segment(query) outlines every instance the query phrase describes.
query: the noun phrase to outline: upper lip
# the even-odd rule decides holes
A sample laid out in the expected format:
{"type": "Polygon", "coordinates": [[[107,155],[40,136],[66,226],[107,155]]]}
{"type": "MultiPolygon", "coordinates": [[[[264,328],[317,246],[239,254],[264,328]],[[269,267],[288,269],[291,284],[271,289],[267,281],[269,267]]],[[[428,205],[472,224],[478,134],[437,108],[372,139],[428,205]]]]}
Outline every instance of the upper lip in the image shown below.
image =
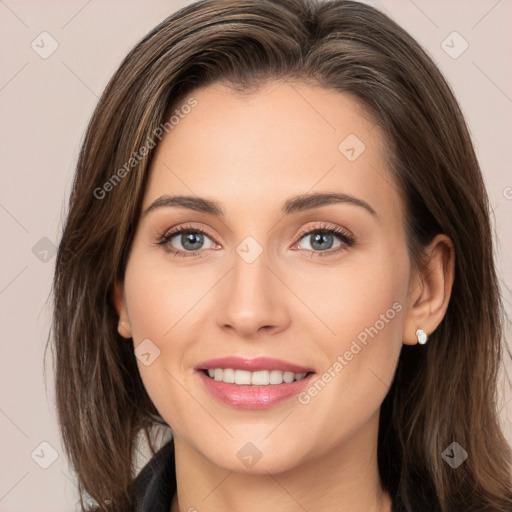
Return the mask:
{"type": "Polygon", "coordinates": [[[264,370],[279,370],[285,372],[287,371],[295,373],[304,373],[315,372],[312,368],[305,367],[284,361],[279,359],[264,357],[260,357],[249,359],[236,356],[230,356],[226,357],[218,358],[202,362],[195,367],[196,370],[203,370],[219,368],[224,369],[228,368],[251,371],[252,372],[264,370]]]}

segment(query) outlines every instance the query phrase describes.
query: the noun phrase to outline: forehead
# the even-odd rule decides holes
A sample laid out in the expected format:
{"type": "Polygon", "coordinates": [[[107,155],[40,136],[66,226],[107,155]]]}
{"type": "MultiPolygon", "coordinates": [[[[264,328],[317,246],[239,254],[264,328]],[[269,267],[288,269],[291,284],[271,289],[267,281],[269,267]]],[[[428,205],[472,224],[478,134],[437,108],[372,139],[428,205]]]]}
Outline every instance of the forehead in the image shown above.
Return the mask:
{"type": "Polygon", "coordinates": [[[386,139],[367,111],[350,95],[297,82],[268,82],[252,94],[237,95],[228,85],[219,83],[191,92],[181,103],[174,106],[173,113],[182,115],[158,145],[152,164],[144,201],[144,208],[162,194],[185,194],[212,198],[226,205],[226,213],[235,215],[243,209],[281,204],[287,196],[316,192],[340,192],[361,197],[396,219],[401,216],[401,201],[394,177],[388,167],[386,139]],[[192,98],[196,103],[192,109],[179,109],[192,98]]]}

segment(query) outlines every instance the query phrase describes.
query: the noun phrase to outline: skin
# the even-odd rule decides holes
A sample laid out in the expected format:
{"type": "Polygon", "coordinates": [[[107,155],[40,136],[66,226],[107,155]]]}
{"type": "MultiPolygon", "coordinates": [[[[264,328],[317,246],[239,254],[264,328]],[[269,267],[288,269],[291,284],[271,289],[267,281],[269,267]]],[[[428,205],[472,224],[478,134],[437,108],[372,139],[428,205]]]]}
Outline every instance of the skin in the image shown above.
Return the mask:
{"type": "MultiPolygon", "coordinates": [[[[445,314],[453,281],[453,248],[449,239],[440,234],[427,249],[430,265],[417,269],[409,261],[405,231],[403,202],[386,161],[386,139],[359,103],[347,94],[301,83],[273,81],[249,96],[241,97],[221,82],[193,92],[198,105],[158,144],[143,202],[143,212],[163,194],[192,195],[218,201],[226,212],[224,218],[186,208],[162,207],[141,216],[128,260],[124,281],[117,284],[113,297],[119,316],[119,334],[133,341],[135,348],[148,337],[161,353],[148,367],[137,360],[142,380],[156,407],[175,433],[177,488],[171,510],[208,512],[221,510],[294,512],[302,510],[390,512],[391,498],[382,488],[377,467],[377,442],[380,407],[390,386],[403,344],[417,344],[416,329],[432,333],[445,314]],[[397,302],[401,308],[325,387],[305,405],[294,397],[263,411],[243,410],[221,403],[205,389],[193,367],[206,359],[234,355],[251,358],[263,355],[314,368],[320,377],[367,327],[373,326],[397,302]],[[188,225],[208,230],[198,256],[178,257],[167,252],[155,242],[171,228],[188,225]],[[374,209],[376,216],[355,204],[339,203],[283,216],[279,209],[292,196],[315,192],[342,193],[361,199],[374,209]],[[348,247],[333,234],[332,246],[318,250],[312,234],[299,237],[300,229],[318,229],[318,223],[347,230],[357,241],[348,247]],[[337,148],[349,134],[356,134],[367,148],[351,162],[337,148]],[[260,256],[249,264],[235,251],[249,235],[263,248],[260,256]],[[248,469],[236,454],[249,441],[261,452],[261,459],[248,469]]],[[[173,249],[185,252],[180,235],[172,239],[173,249]]]]}

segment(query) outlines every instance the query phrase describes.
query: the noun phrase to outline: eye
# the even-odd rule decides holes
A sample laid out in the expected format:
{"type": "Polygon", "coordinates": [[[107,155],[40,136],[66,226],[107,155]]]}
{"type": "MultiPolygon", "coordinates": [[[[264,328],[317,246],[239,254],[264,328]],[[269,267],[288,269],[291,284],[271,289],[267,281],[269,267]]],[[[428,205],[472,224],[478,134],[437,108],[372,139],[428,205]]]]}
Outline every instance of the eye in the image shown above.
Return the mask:
{"type": "MultiPolygon", "coordinates": [[[[311,256],[320,256],[320,257],[332,255],[346,249],[355,244],[355,238],[343,228],[325,225],[321,225],[309,230],[301,231],[300,236],[301,240],[305,239],[309,247],[305,246],[304,250],[312,251],[311,256]],[[339,243],[335,246],[336,241],[339,243]],[[336,248],[332,249],[333,245],[336,248]]],[[[298,247],[297,243],[294,247],[298,247]]]]}
{"type": "Polygon", "coordinates": [[[199,228],[191,226],[183,226],[162,235],[156,245],[164,246],[165,250],[176,256],[181,256],[185,257],[196,256],[200,254],[199,249],[205,249],[214,248],[216,245],[207,232],[199,228]],[[211,246],[204,248],[205,240],[209,240],[211,246]]]}
{"type": "MultiPolygon", "coordinates": [[[[201,249],[213,249],[217,248],[217,244],[213,241],[211,236],[205,230],[192,226],[182,226],[161,235],[155,245],[163,246],[165,250],[175,256],[186,257],[191,257],[200,255],[206,251],[201,249]],[[209,241],[209,246],[205,247],[205,241],[209,241]]],[[[308,230],[304,230],[299,233],[300,240],[305,239],[309,247],[301,248],[303,250],[311,251],[311,256],[328,256],[339,252],[355,244],[355,239],[349,232],[342,228],[325,225],[320,225],[308,230]],[[338,242],[334,249],[332,247],[338,242]]],[[[298,247],[300,242],[291,247],[293,248],[298,247]]]]}

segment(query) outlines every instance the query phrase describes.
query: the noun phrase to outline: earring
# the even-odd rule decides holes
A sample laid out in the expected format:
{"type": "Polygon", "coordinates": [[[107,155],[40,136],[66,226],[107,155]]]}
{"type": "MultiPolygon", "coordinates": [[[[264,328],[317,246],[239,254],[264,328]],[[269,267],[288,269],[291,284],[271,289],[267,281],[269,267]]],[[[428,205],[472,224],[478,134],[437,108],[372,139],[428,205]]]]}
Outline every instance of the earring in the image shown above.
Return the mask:
{"type": "Polygon", "coordinates": [[[416,334],[418,341],[420,344],[424,344],[426,343],[428,339],[428,335],[421,329],[416,330],[416,334]]]}

